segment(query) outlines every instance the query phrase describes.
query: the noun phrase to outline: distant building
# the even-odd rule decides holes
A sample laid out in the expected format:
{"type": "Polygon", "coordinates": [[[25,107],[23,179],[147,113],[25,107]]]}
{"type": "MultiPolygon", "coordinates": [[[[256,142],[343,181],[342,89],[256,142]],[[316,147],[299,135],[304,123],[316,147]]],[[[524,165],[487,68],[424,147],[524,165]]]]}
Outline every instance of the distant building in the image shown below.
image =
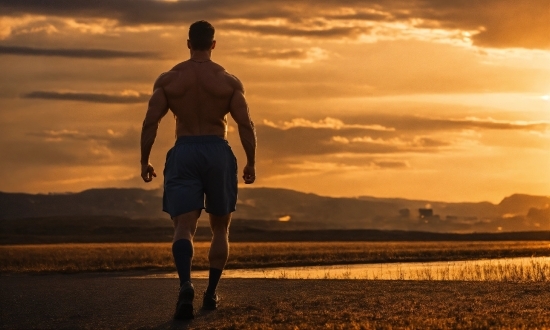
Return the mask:
{"type": "Polygon", "coordinates": [[[405,218],[410,218],[410,210],[407,208],[403,209],[400,209],[399,211],[400,217],[405,218]]]}
{"type": "Polygon", "coordinates": [[[419,209],[418,210],[419,214],[419,218],[421,218],[421,219],[433,217],[433,209],[429,208],[421,208],[419,209]]]}

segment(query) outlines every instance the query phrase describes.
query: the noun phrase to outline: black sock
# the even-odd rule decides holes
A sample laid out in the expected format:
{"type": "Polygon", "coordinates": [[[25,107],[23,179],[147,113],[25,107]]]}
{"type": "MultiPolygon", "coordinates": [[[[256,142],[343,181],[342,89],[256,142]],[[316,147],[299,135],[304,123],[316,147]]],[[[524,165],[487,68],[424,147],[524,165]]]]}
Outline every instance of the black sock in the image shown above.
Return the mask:
{"type": "Polygon", "coordinates": [[[190,240],[184,239],[180,239],[173,243],[172,250],[174,258],[175,263],[179,277],[180,281],[180,287],[184,282],[190,281],[191,273],[191,265],[193,254],[193,246],[190,240]]]}
{"type": "Polygon", "coordinates": [[[207,295],[211,295],[215,294],[216,288],[221,277],[222,273],[223,270],[214,268],[210,268],[209,271],[209,281],[208,286],[206,292],[207,295]]]}

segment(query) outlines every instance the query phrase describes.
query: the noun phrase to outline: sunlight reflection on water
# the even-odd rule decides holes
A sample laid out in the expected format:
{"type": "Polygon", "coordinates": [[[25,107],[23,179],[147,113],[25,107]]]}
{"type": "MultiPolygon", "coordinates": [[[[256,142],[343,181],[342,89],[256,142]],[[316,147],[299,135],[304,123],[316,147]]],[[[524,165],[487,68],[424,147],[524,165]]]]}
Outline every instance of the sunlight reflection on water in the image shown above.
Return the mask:
{"type": "MultiPolygon", "coordinates": [[[[527,258],[491,259],[467,261],[423,262],[366,264],[298,267],[288,267],[253,269],[232,269],[224,271],[223,278],[264,278],[287,279],[345,279],[368,280],[440,280],[503,281],[550,281],[550,257],[530,257],[527,258]]],[[[142,278],[177,278],[177,273],[144,275],[142,278]]],[[[208,271],[194,271],[191,278],[208,278],[208,271]]]]}

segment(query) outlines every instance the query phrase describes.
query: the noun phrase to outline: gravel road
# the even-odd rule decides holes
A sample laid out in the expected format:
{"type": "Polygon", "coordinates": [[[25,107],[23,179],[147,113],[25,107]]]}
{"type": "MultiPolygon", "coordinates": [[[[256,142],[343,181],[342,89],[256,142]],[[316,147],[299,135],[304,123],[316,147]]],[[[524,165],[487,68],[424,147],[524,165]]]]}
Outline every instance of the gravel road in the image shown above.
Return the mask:
{"type": "MultiPolygon", "coordinates": [[[[219,290],[223,300],[220,310],[209,312],[198,311],[196,319],[190,322],[173,322],[172,315],[176,299],[178,280],[163,278],[142,278],[148,272],[125,272],[117,273],[26,275],[0,275],[0,329],[220,329],[273,328],[277,329],[300,328],[354,329],[415,328],[433,329],[522,327],[542,329],[550,323],[550,283],[437,282],[393,281],[326,280],[231,279],[222,279],[219,290]]],[[[206,280],[194,280],[198,297],[206,287],[206,280]]],[[[196,299],[196,306],[200,306],[200,299],[196,299]]]]}

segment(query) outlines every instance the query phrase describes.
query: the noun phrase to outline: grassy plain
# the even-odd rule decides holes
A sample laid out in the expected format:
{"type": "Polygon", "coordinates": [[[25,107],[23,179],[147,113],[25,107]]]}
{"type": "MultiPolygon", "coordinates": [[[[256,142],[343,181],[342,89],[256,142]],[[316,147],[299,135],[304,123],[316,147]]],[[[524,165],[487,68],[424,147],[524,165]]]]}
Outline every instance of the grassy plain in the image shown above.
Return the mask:
{"type": "MultiPolygon", "coordinates": [[[[0,301],[0,315],[3,322],[0,328],[9,329],[206,329],[432,329],[550,329],[550,287],[548,283],[532,282],[519,283],[505,282],[432,281],[391,281],[239,279],[222,279],[218,290],[222,298],[220,308],[214,312],[197,310],[197,317],[191,322],[173,322],[172,315],[177,297],[177,279],[142,280],[115,274],[88,274],[32,276],[21,275],[1,276],[2,294],[0,301]]],[[[203,292],[207,285],[207,279],[198,279],[194,281],[196,292],[203,292]]],[[[195,307],[199,308],[202,300],[195,297],[195,307]]],[[[129,272],[136,274],[149,272],[129,272]]]]}
{"type": "MultiPolygon", "coordinates": [[[[320,265],[399,262],[469,260],[489,258],[501,258],[543,256],[550,256],[550,241],[522,241],[514,242],[332,242],[232,243],[227,269],[320,265]]],[[[171,243],[96,243],[72,244],[11,245],[0,246],[0,273],[74,272],[117,271],[143,269],[166,270],[175,270],[171,253],[171,243]]],[[[209,242],[196,242],[193,269],[197,270],[208,269],[207,255],[209,242]]]]}
{"type": "MultiPolygon", "coordinates": [[[[518,283],[454,281],[448,282],[426,281],[365,281],[295,280],[279,281],[258,280],[240,283],[252,286],[263,295],[252,294],[247,300],[228,300],[218,312],[200,316],[196,329],[360,329],[364,330],[377,329],[549,329],[550,319],[550,308],[547,302],[550,297],[550,287],[545,283],[518,283]]],[[[239,289],[231,287],[229,292],[234,292],[239,289]]]]}

